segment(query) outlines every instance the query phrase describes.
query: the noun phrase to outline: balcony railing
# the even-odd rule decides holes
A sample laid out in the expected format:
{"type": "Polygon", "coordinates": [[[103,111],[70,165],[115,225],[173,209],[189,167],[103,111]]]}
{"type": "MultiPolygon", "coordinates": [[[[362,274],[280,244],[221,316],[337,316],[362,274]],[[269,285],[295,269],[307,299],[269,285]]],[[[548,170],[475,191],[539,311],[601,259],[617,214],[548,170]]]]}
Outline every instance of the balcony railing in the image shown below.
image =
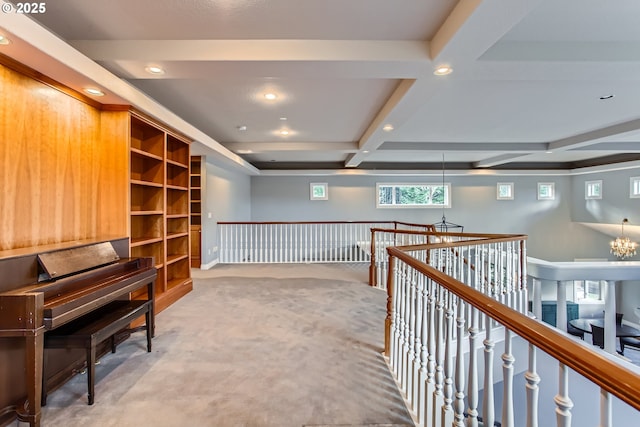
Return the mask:
{"type": "Polygon", "coordinates": [[[325,222],[219,222],[220,250],[220,263],[291,263],[370,262],[371,228],[386,228],[412,231],[431,229],[429,225],[392,221],[329,221],[325,222]]]}
{"type": "Polygon", "coordinates": [[[635,424],[640,408],[640,374],[634,367],[542,323],[526,315],[526,267],[525,238],[516,236],[491,236],[475,241],[444,242],[420,247],[389,247],[388,292],[385,351],[392,372],[419,426],[490,426],[499,421],[503,427],[523,426],[532,427],[553,425],[569,427],[575,414],[581,417],[579,425],[606,426],[635,424]],[[572,395],[585,396],[601,403],[584,405],[574,414],[572,408],[584,399],[572,400],[572,395]],[[549,366],[556,364],[557,372],[549,372],[549,366]]]}

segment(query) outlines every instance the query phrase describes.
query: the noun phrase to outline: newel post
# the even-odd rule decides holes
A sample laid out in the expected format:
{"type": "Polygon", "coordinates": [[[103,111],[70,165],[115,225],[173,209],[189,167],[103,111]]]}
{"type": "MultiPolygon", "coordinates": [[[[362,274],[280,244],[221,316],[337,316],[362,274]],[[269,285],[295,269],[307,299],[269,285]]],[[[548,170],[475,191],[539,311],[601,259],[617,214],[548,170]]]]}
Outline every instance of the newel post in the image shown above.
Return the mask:
{"type": "MultiPolygon", "coordinates": [[[[373,287],[377,287],[376,272],[376,255],[375,234],[375,230],[371,228],[370,251],[370,255],[369,278],[369,285],[373,287]]],[[[391,268],[388,269],[391,271],[391,268]]]]}
{"type": "Polygon", "coordinates": [[[384,350],[385,356],[389,358],[391,356],[390,352],[391,332],[392,320],[395,315],[393,311],[393,298],[395,286],[395,264],[396,258],[390,255],[389,256],[389,263],[387,283],[387,314],[385,320],[385,339],[384,350]]]}

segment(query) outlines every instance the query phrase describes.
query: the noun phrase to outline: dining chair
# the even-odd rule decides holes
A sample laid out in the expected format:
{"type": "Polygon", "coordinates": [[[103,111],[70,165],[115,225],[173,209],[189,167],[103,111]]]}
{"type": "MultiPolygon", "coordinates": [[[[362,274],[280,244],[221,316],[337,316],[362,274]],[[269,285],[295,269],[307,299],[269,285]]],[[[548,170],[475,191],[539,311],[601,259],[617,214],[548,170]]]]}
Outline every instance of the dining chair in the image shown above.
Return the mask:
{"type": "Polygon", "coordinates": [[[584,340],[584,331],[573,326],[568,322],[567,323],[567,332],[572,335],[579,337],[582,340],[584,340]]]}
{"type": "Polygon", "coordinates": [[[592,344],[598,346],[602,349],[604,349],[604,328],[591,324],[592,336],[592,344]]]}
{"type": "Polygon", "coordinates": [[[623,356],[624,354],[625,347],[632,347],[638,349],[640,352],[640,339],[632,337],[620,337],[620,341],[621,353],[623,356]]]}

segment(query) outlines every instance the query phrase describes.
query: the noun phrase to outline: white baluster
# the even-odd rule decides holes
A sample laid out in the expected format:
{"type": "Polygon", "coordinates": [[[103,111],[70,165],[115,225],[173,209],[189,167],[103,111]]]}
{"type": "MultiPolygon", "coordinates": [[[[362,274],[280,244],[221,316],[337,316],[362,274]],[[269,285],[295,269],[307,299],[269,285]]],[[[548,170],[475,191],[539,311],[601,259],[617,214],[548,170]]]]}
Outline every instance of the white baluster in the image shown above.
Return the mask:
{"type": "Polygon", "coordinates": [[[471,306],[471,316],[470,314],[471,325],[469,329],[469,368],[467,400],[468,400],[468,411],[467,427],[478,427],[478,402],[479,398],[478,393],[478,376],[476,343],[479,331],[478,325],[479,319],[479,311],[471,306]]]}
{"type": "Polygon", "coordinates": [[[433,426],[441,426],[442,414],[440,408],[444,405],[443,392],[444,377],[443,366],[444,340],[443,334],[444,324],[444,301],[446,297],[446,291],[436,284],[437,288],[436,313],[435,334],[435,387],[433,395],[433,426]]]}
{"type": "Polygon", "coordinates": [[[514,427],[513,398],[513,381],[514,369],[513,365],[515,360],[512,353],[512,333],[505,326],[504,331],[505,331],[504,352],[502,356],[503,364],[503,384],[502,419],[502,426],[507,427],[514,427]]]}
{"type": "Polygon", "coordinates": [[[427,326],[428,330],[427,337],[427,379],[425,387],[425,411],[424,424],[426,425],[433,420],[434,415],[434,404],[433,404],[435,393],[436,349],[436,330],[435,326],[436,318],[436,292],[437,294],[436,283],[432,280],[427,278],[428,301],[427,310],[428,319],[427,326]]]}
{"type": "Polygon", "coordinates": [[[453,399],[453,354],[454,350],[453,335],[453,325],[454,317],[453,296],[450,292],[446,291],[447,294],[445,310],[444,340],[444,364],[443,399],[441,424],[443,427],[450,426],[453,422],[453,409],[452,405],[453,399]]]}
{"type": "Polygon", "coordinates": [[[525,374],[527,403],[527,427],[538,427],[538,403],[539,389],[538,385],[540,381],[540,377],[537,373],[537,355],[535,346],[530,343],[529,346],[529,363],[528,370],[525,374]]]}
{"type": "Polygon", "coordinates": [[[600,422],[599,427],[613,427],[612,416],[612,402],[611,398],[610,393],[601,388],[600,393],[600,422]]]}
{"type": "Polygon", "coordinates": [[[400,289],[401,285],[399,262],[397,259],[393,272],[394,276],[393,298],[392,302],[393,306],[392,317],[392,334],[390,362],[395,378],[398,379],[398,352],[400,340],[400,331],[399,327],[400,317],[399,319],[401,294],[400,289]]]}
{"type": "Polygon", "coordinates": [[[427,398],[426,391],[427,375],[428,349],[427,345],[428,337],[429,311],[428,304],[429,293],[427,280],[425,276],[420,275],[419,279],[421,292],[420,297],[422,303],[420,335],[420,353],[419,357],[420,363],[419,367],[418,380],[417,417],[420,426],[424,427],[426,419],[425,415],[427,398]]]}
{"type": "Polygon", "coordinates": [[[495,344],[491,337],[492,327],[492,320],[489,316],[485,316],[486,320],[485,332],[486,336],[483,342],[484,346],[484,379],[483,402],[483,408],[482,412],[483,426],[493,426],[495,421],[494,406],[494,397],[493,386],[494,382],[493,367],[493,349],[495,344]]]}
{"type": "Polygon", "coordinates": [[[423,287],[423,275],[414,270],[413,275],[413,280],[415,283],[415,297],[414,301],[415,313],[415,320],[414,337],[415,341],[414,346],[414,354],[412,368],[412,387],[413,395],[411,401],[415,412],[419,412],[419,374],[421,363],[422,337],[423,321],[423,296],[424,292],[423,287]]]}
{"type": "Polygon", "coordinates": [[[403,263],[400,271],[401,277],[400,281],[401,285],[401,292],[400,296],[401,300],[400,305],[400,343],[399,348],[398,371],[397,375],[402,393],[406,391],[406,384],[404,376],[406,362],[405,358],[407,350],[407,344],[408,330],[406,322],[406,295],[407,291],[406,268],[406,264],[403,263]]]}
{"type": "Polygon", "coordinates": [[[415,280],[415,271],[410,266],[407,279],[409,288],[407,294],[408,325],[407,348],[406,362],[404,375],[406,387],[405,386],[407,400],[410,408],[414,405],[413,397],[413,369],[415,361],[415,323],[416,319],[415,302],[416,283],[415,280]]]}
{"type": "Polygon", "coordinates": [[[454,411],[454,426],[459,427],[464,427],[464,416],[465,404],[464,400],[465,396],[464,390],[465,384],[464,355],[464,349],[463,342],[465,322],[465,305],[460,299],[456,297],[457,315],[456,319],[457,331],[457,339],[455,375],[455,399],[453,407],[454,411]]]}
{"type": "Polygon", "coordinates": [[[571,427],[571,408],[573,407],[573,403],[569,397],[568,392],[568,376],[569,370],[566,365],[559,363],[559,393],[555,396],[554,400],[557,406],[556,411],[557,427],[571,427]]]}

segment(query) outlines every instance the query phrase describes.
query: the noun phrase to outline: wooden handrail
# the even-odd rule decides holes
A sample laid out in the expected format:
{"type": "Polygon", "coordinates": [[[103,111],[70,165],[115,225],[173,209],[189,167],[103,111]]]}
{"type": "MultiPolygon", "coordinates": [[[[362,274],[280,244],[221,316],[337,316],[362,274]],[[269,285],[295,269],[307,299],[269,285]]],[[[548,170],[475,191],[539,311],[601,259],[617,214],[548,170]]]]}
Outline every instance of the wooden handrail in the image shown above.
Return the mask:
{"type": "MultiPolygon", "coordinates": [[[[433,280],[472,306],[479,310],[571,369],[580,374],[607,392],[625,402],[637,410],[640,410],[640,375],[622,365],[613,362],[603,355],[582,345],[563,334],[502,304],[494,299],[412,257],[396,247],[390,247],[386,249],[390,257],[390,266],[396,258],[433,280]]],[[[393,296],[394,276],[390,267],[388,277],[388,296],[393,296]]],[[[385,330],[385,341],[389,338],[389,330],[385,330]]],[[[384,322],[390,329],[390,318],[384,322]]],[[[385,342],[385,351],[388,352],[388,343],[385,342]]]]}

